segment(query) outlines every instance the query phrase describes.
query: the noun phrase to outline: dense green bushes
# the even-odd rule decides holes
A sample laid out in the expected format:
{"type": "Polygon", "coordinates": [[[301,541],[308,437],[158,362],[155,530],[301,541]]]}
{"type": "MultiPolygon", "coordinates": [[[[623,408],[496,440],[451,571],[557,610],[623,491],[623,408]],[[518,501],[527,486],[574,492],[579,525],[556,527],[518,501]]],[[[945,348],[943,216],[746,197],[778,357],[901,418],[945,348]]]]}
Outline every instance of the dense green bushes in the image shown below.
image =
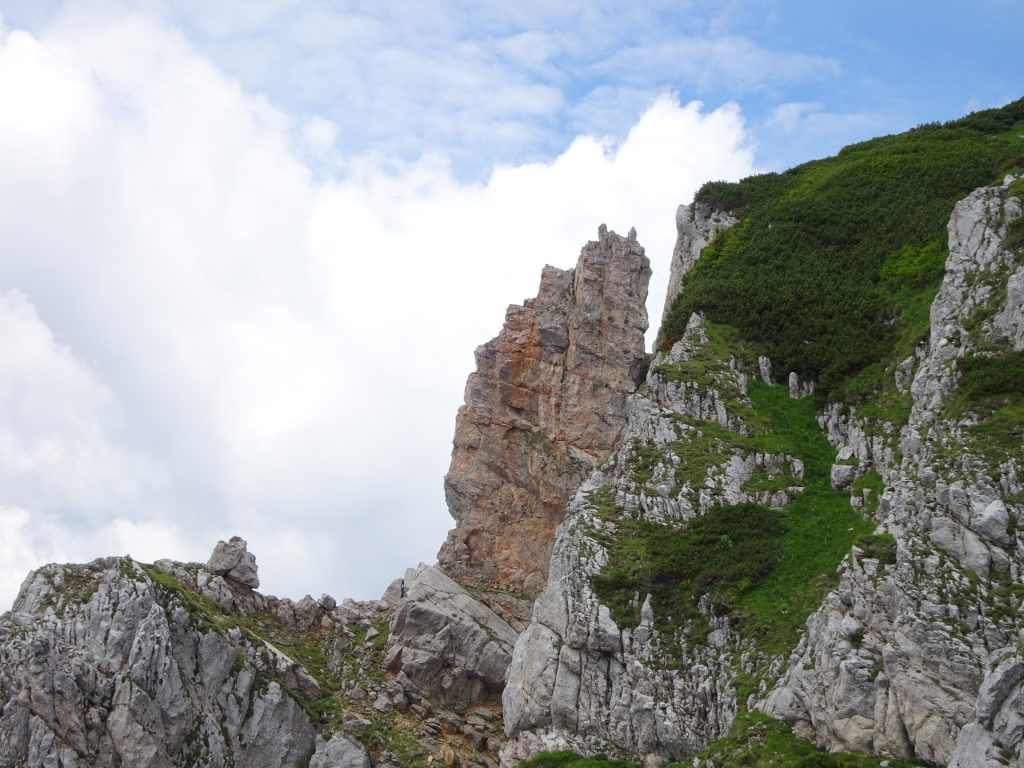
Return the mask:
{"type": "Polygon", "coordinates": [[[1004,395],[1021,395],[1024,391],[1024,353],[1016,352],[1009,352],[992,356],[978,355],[967,356],[960,361],[959,365],[961,376],[959,382],[959,393],[970,402],[976,402],[982,399],[1004,395]]]}
{"type": "MultiPolygon", "coordinates": [[[[589,499],[598,517],[617,524],[615,532],[594,533],[608,552],[608,564],[592,581],[595,592],[621,626],[635,626],[639,619],[639,604],[650,592],[657,625],[663,629],[682,629],[692,618],[691,636],[706,631],[695,607],[701,595],[708,592],[716,612],[735,612],[735,625],[760,649],[773,655],[790,651],[806,618],[835,582],[835,570],[859,534],[868,533],[874,525],[850,506],[848,494],[831,488],[828,475],[837,455],[817,423],[815,405],[810,399],[792,400],[784,387],[752,382],[748,392],[754,408],[739,411],[753,434],[718,445],[708,435],[726,433],[713,422],[699,422],[702,438],[692,431],[683,444],[697,449],[694,457],[678,452],[686,475],[696,466],[690,481],[702,484],[710,464],[723,463],[731,450],[789,454],[804,463],[803,488],[781,512],[750,505],[715,508],[679,527],[668,527],[629,518],[616,505],[613,490],[608,486],[592,492],[589,499]]],[[[655,454],[638,453],[635,482],[647,482],[657,461],[655,454]]],[[[717,338],[722,330],[710,323],[708,337],[717,338]]]]}
{"type": "Polygon", "coordinates": [[[697,601],[704,593],[710,593],[721,611],[731,611],[732,596],[757,584],[778,562],[780,555],[779,540],[787,528],[781,513],[751,504],[713,508],[678,528],[665,526],[647,521],[624,518],[618,524],[618,531],[605,542],[609,552],[608,565],[592,581],[596,594],[611,610],[615,621],[623,626],[637,626],[640,611],[634,597],[651,594],[655,613],[659,621],[677,626],[697,616],[697,601]]]}
{"type": "Polygon", "coordinates": [[[948,253],[945,245],[938,240],[921,247],[906,245],[901,248],[882,264],[880,272],[880,288],[887,293],[892,294],[907,288],[921,288],[940,282],[944,272],[944,264],[948,253]]]}
{"type": "Polygon", "coordinates": [[[696,201],[738,213],[742,223],[716,237],[687,279],[685,290],[671,309],[662,330],[662,340],[669,344],[680,336],[691,311],[704,311],[709,319],[733,325],[771,357],[778,371],[794,370],[817,381],[824,395],[860,370],[886,356],[899,339],[908,292],[934,292],[941,275],[946,223],[955,202],[975,188],[997,180],[1024,150],[1016,125],[1024,116],[1024,99],[1002,109],[978,113],[951,124],[923,126],[900,135],[880,138],[846,147],[837,156],[804,164],[786,172],[752,177],[733,184],[712,181],[697,192],[696,201]]]}

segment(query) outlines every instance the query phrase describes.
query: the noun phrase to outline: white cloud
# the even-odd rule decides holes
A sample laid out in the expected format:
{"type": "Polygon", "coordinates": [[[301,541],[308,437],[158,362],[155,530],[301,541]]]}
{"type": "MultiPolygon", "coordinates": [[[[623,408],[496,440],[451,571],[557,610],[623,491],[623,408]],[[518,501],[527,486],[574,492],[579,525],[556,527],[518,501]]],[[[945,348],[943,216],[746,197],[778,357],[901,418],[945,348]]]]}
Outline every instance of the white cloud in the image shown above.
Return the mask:
{"type": "Polygon", "coordinates": [[[30,514],[25,510],[14,507],[0,506],[0,529],[4,533],[0,540],[0,612],[7,610],[16,595],[22,582],[30,570],[44,563],[66,560],[60,539],[65,532],[32,520],[30,514]]]}
{"type": "Polygon", "coordinates": [[[302,140],[307,150],[317,159],[328,157],[334,154],[337,135],[337,128],[331,121],[321,116],[313,116],[306,121],[302,133],[302,140]]]}
{"type": "Polygon", "coordinates": [[[97,527],[80,526],[52,515],[34,514],[22,508],[0,506],[0,529],[5,533],[0,539],[0,613],[10,606],[28,572],[48,562],[79,562],[94,558],[99,551],[107,556],[130,555],[143,560],[152,560],[162,557],[184,557],[188,548],[172,525],[158,520],[132,520],[117,517],[103,521],[97,527]]]}
{"type": "Polygon", "coordinates": [[[851,137],[864,134],[880,128],[884,123],[884,119],[879,115],[869,113],[837,112],[827,110],[822,102],[788,102],[777,106],[768,114],[764,121],[765,127],[788,136],[799,135],[807,141],[827,136],[834,137],[834,141],[845,143],[851,137]]]}
{"type": "MultiPolygon", "coordinates": [[[[607,0],[551,4],[530,0],[514,4],[486,0],[470,3],[447,0],[419,4],[321,0],[223,0],[213,3],[190,0],[64,0],[65,24],[87,27],[95,18],[144,10],[183,30],[218,66],[296,117],[295,130],[299,141],[307,119],[319,115],[335,124],[338,149],[345,158],[373,151],[411,161],[432,150],[443,150],[460,178],[485,179],[494,161],[550,160],[564,148],[570,130],[622,139],[641,108],[666,90],[719,102],[740,93],[767,92],[835,78],[841,71],[836,58],[782,49],[752,38],[775,13],[760,2],[617,3],[607,0]]],[[[39,18],[38,1],[8,0],[15,18],[39,18]]]]}
{"type": "Polygon", "coordinates": [[[809,115],[820,114],[823,104],[819,102],[788,102],[777,106],[769,113],[765,120],[765,124],[770,127],[775,128],[789,134],[793,133],[809,115]]]}
{"type": "MultiPolygon", "coordinates": [[[[620,144],[581,136],[551,162],[498,167],[484,184],[460,182],[440,154],[405,163],[380,155],[343,158],[343,172],[327,174],[304,163],[313,150],[329,151],[330,125],[287,116],[222,74],[176,31],[143,16],[98,16],[50,26],[36,36],[12,31],[0,44],[0,285],[15,289],[0,302],[2,337],[22,351],[0,363],[0,413],[6,413],[0,504],[23,539],[41,529],[76,545],[59,552],[29,540],[22,558],[0,551],[0,606],[11,599],[9,571],[27,567],[27,558],[88,558],[127,550],[147,560],[165,555],[205,560],[215,540],[237,533],[250,540],[267,590],[293,596],[320,590],[359,597],[373,596],[407,566],[433,557],[449,525],[441,488],[455,416],[475,346],[498,332],[506,304],[534,295],[543,263],[570,266],[602,221],[622,232],[635,225],[656,267],[650,317],[658,318],[674,231],[674,210],[706,178],[731,178],[752,172],[752,154],[737,106],[709,110],[664,95],[649,106],[620,144]],[[36,145],[25,126],[41,126],[48,139],[36,145]]],[[[515,54],[544,61],[543,44],[522,40],[515,54]]]]}
{"type": "Polygon", "coordinates": [[[4,339],[4,354],[0,360],[0,487],[3,491],[2,505],[35,503],[49,509],[82,509],[92,513],[125,506],[139,499],[141,486],[159,482],[151,468],[117,446],[113,433],[121,428],[121,415],[109,392],[71,351],[57,342],[25,297],[15,291],[0,295],[0,338],[4,339]]]}
{"type": "Polygon", "coordinates": [[[702,89],[723,87],[733,93],[747,92],[783,82],[818,81],[837,77],[841,72],[841,65],[835,58],[796,52],[781,52],[766,48],[746,37],[735,35],[725,35],[717,37],[680,37],[664,43],[639,45],[623,49],[597,65],[595,69],[605,75],[618,75],[620,82],[632,83],[681,81],[691,83],[702,89]]]}
{"type": "MultiPolygon", "coordinates": [[[[872,135],[882,133],[887,125],[887,117],[869,112],[843,112],[829,110],[825,103],[796,101],[780,104],[770,111],[757,127],[763,144],[774,148],[775,153],[797,140],[804,149],[804,156],[826,156],[836,152],[846,145],[872,135]]],[[[767,166],[782,167],[791,164],[793,158],[774,156],[770,153],[762,153],[761,159],[767,166]]]]}

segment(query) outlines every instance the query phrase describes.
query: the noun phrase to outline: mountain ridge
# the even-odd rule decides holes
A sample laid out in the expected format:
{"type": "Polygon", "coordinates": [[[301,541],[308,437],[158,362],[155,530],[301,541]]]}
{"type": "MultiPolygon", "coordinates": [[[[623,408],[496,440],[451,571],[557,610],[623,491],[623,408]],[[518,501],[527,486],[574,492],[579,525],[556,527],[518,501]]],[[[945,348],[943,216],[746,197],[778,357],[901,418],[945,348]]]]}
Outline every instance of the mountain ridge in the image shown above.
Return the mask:
{"type": "MultiPolygon", "coordinates": [[[[677,215],[678,237],[658,352],[643,354],[647,260],[635,238],[600,230],[572,272],[546,268],[538,298],[510,310],[504,331],[480,353],[457,429],[450,486],[483,489],[480,505],[461,512],[438,565],[412,568],[377,601],[283,600],[259,594],[256,562],[241,538],[219,543],[206,565],[105,558],[84,566],[45,566],[29,575],[12,610],[0,618],[0,766],[245,766],[617,765],[612,758],[658,766],[672,760],[720,768],[749,764],[808,766],[938,764],[966,768],[1024,765],[1023,544],[1016,531],[1024,506],[1024,248],[1024,173],[958,192],[939,245],[929,225],[901,241],[900,210],[875,215],[863,231],[889,227],[884,247],[846,242],[852,207],[836,207],[825,230],[819,217],[852,182],[886,184],[892,170],[863,175],[887,151],[922,153],[896,166],[901,174],[953,146],[1013,171],[1024,157],[1024,100],[948,124],[864,143],[787,173],[707,185],[677,215]],[[802,277],[774,298],[785,306],[800,288],[809,298],[794,324],[752,328],[734,307],[778,280],[760,280],[766,268],[790,275],[801,263],[777,230],[802,226],[829,238],[816,260],[858,249],[876,260],[860,277],[857,329],[879,328],[875,345],[851,367],[847,341],[802,355],[792,336],[831,293],[820,264],[807,273],[824,288],[814,296],[802,277]],[[543,484],[558,489],[540,527],[525,525],[497,490],[524,501],[543,484]],[[746,280],[731,304],[720,299],[739,274],[746,280]],[[511,553],[491,564],[471,554],[511,553]],[[579,427],[597,414],[602,432],[579,427]]],[[[981,173],[974,159],[966,172],[912,198],[930,211],[981,173]]],[[[820,313],[827,332],[841,316],[842,304],[820,313]]]]}

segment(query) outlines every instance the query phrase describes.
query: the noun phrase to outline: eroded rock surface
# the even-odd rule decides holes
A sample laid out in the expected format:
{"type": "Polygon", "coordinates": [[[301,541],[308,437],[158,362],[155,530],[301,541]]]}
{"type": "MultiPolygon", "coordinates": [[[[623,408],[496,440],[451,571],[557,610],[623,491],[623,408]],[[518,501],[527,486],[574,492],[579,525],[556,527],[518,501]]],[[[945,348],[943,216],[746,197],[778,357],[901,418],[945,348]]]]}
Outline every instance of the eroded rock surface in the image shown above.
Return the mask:
{"type": "Polygon", "coordinates": [[[643,377],[647,362],[643,337],[648,325],[645,305],[650,265],[633,232],[626,238],[601,228],[598,241],[586,244],[574,271],[545,267],[537,298],[509,307],[503,329],[496,338],[476,349],[477,370],[468,378],[464,405],[457,416],[452,462],[445,483],[448,507],[456,522],[438,556],[443,569],[466,584],[496,584],[534,596],[544,584],[556,527],[579,484],[614,448],[626,422],[625,401],[643,377]]]}
{"type": "Polygon", "coordinates": [[[1021,216],[1021,201],[1009,194],[1009,177],[1002,186],[979,189],[957,204],[949,223],[949,253],[943,282],[931,308],[931,339],[894,371],[896,388],[913,396],[909,421],[897,437],[840,408],[828,409],[822,422],[847,463],[840,466],[845,481],[873,470],[880,474],[886,489],[878,508],[879,532],[894,537],[889,556],[858,548],[842,569],[840,586],[807,621],[807,632],[793,656],[782,683],[760,706],[765,712],[792,724],[797,732],[833,750],[912,755],[961,768],[1002,765],[1024,766],[1020,645],[1024,639],[1019,623],[1021,600],[1012,585],[1021,583],[1024,548],[1012,522],[1024,514],[1021,498],[1024,444],[1000,453],[971,435],[973,417],[950,410],[958,384],[958,362],[966,355],[1024,349],[1020,334],[1023,316],[1016,287],[1024,278],[1019,257],[1002,247],[1007,225],[1021,216]]]}
{"type": "Polygon", "coordinates": [[[59,765],[86,768],[129,765],[144,768],[239,765],[273,768],[304,765],[314,753],[316,731],[299,702],[283,689],[262,647],[242,640],[237,630],[221,632],[195,625],[187,602],[179,601],[130,558],[108,558],[83,566],[48,566],[28,576],[10,614],[0,621],[0,767],[59,765]]]}
{"type": "Polygon", "coordinates": [[[718,231],[729,228],[737,224],[739,220],[726,211],[717,209],[708,204],[695,202],[688,205],[679,205],[676,214],[677,238],[671,259],[669,279],[662,320],[667,316],[675,300],[681,292],[686,276],[699,259],[702,251],[711,241],[718,231]]]}
{"type": "MultiPolygon", "coordinates": [[[[305,597],[297,602],[262,594],[227,575],[238,558],[210,558],[218,574],[204,565],[161,560],[149,566],[126,558],[107,558],[85,565],[49,565],[29,575],[11,612],[0,617],[0,768],[95,767],[220,768],[224,766],[346,768],[424,764],[428,759],[444,765],[444,756],[494,766],[497,744],[490,710],[480,708],[458,715],[441,702],[404,687],[384,671],[389,622],[401,595],[400,585],[382,600],[361,602],[305,597]]],[[[489,641],[471,633],[502,630],[492,623],[474,624],[470,619],[490,613],[434,568],[435,578],[411,584],[411,596],[447,606],[449,622],[467,622],[448,631],[471,641],[461,664],[496,686],[509,654],[490,655],[489,641]]],[[[452,646],[439,647],[435,662],[444,665],[452,646]]],[[[255,573],[255,558],[247,552],[248,568],[255,573]]],[[[226,544],[245,550],[240,538],[226,544]]]]}
{"type": "Polygon", "coordinates": [[[227,542],[219,541],[206,565],[206,570],[218,575],[231,579],[241,585],[255,589],[259,587],[258,569],[254,555],[247,551],[247,542],[240,537],[234,536],[227,542]]]}
{"type": "Polygon", "coordinates": [[[390,635],[392,645],[386,661],[387,668],[396,674],[400,684],[451,709],[464,712],[474,705],[499,702],[512,652],[518,633],[493,611],[470,595],[459,585],[437,568],[421,564],[418,568],[407,571],[404,580],[404,594],[391,618],[390,635]]]}
{"type": "Polygon", "coordinates": [[[535,603],[531,623],[517,641],[503,699],[506,732],[510,739],[502,753],[503,766],[513,766],[538,752],[568,749],[587,754],[610,753],[660,760],[683,760],[726,733],[736,713],[735,670],[741,661],[736,652],[739,638],[727,617],[716,616],[707,600],[700,605],[705,632],[695,641],[682,640],[658,624],[648,596],[643,603],[636,628],[619,627],[595,593],[593,582],[609,558],[603,536],[615,533],[617,517],[641,519],[673,527],[717,506],[745,502],[772,503],[771,495],[748,488],[748,482],[757,469],[793,479],[792,493],[798,493],[802,464],[792,457],[745,450],[740,443],[682,466],[678,451],[724,429],[739,436],[747,430],[736,406],[750,405],[747,395],[748,378],[734,360],[705,358],[708,339],[702,317],[693,315],[681,340],[653,361],[644,389],[628,398],[628,421],[621,445],[601,468],[593,472],[570,502],[566,519],[559,527],[547,586],[535,603]],[[699,383],[680,373],[697,365],[710,379],[699,383]]]}

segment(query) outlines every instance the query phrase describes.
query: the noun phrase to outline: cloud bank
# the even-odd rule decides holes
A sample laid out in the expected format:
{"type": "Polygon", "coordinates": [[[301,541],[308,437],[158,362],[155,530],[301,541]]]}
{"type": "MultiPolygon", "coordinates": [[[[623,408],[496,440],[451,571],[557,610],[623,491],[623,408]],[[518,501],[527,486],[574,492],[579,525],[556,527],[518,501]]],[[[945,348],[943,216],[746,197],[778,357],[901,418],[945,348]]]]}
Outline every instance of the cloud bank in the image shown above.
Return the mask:
{"type": "MultiPolygon", "coordinates": [[[[0,527],[0,606],[9,605],[20,577],[43,562],[130,552],[143,561],[165,556],[204,561],[216,540],[240,533],[258,557],[265,590],[294,597],[310,592],[369,598],[418,560],[432,561],[450,523],[441,492],[455,416],[475,346],[498,333],[506,305],[533,295],[544,263],[569,267],[602,221],[622,232],[635,225],[656,269],[649,315],[658,319],[674,232],[674,209],[708,178],[734,178],[753,172],[753,150],[736,105],[712,109],[665,94],[650,102],[621,142],[581,135],[549,162],[495,167],[484,182],[459,181],[444,155],[425,155],[410,163],[377,153],[338,157],[346,126],[321,118],[292,117],[227,77],[175,28],[148,15],[94,15],[54,23],[37,32],[0,29],[0,333],[6,353],[0,361],[0,527]]],[[[519,57],[543,42],[522,40],[519,57]]]]}

